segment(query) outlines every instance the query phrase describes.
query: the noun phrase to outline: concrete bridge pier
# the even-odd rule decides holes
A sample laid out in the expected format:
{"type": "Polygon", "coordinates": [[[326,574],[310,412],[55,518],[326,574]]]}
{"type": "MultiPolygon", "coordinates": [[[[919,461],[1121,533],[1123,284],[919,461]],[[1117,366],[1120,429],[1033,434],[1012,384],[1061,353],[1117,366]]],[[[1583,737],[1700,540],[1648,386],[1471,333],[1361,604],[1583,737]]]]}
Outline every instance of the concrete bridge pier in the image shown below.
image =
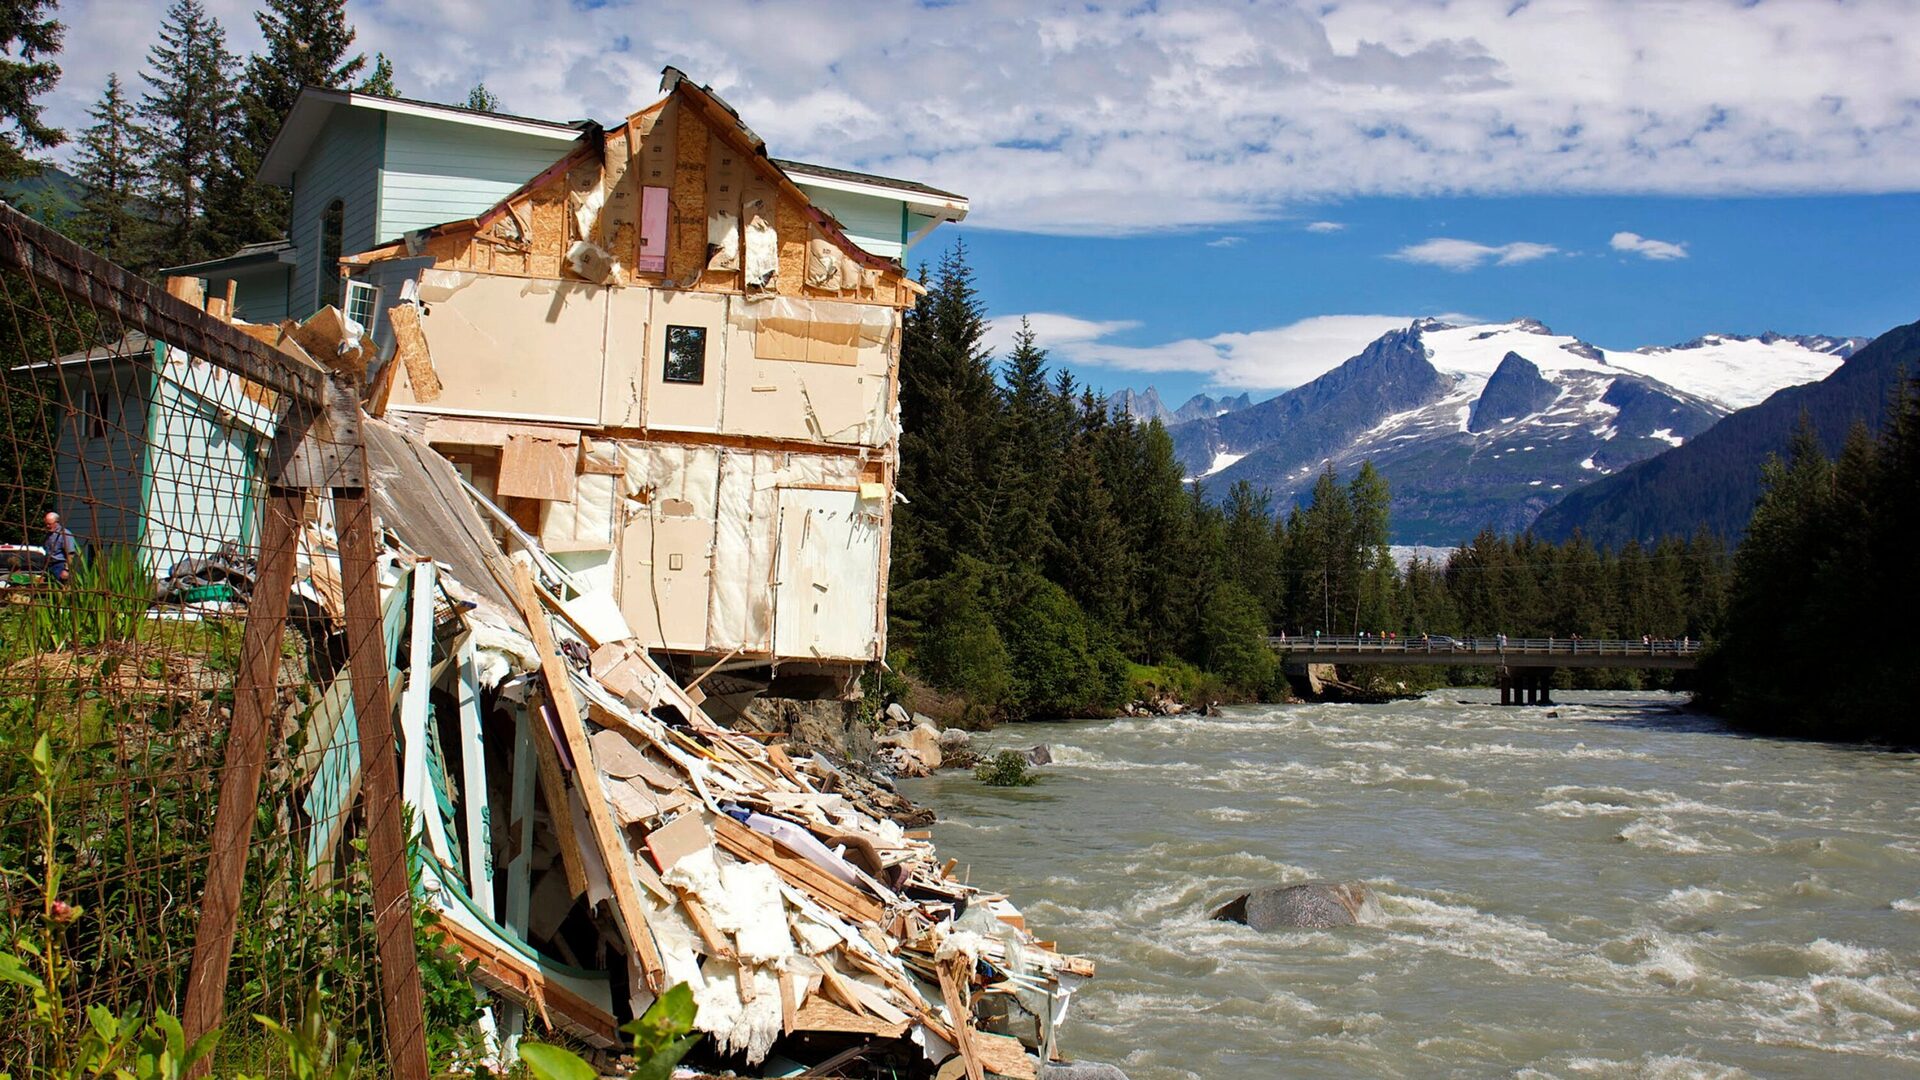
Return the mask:
{"type": "Polygon", "coordinates": [[[1514,704],[1514,687],[1512,673],[1504,667],[1498,670],[1496,679],[1500,694],[1500,705],[1505,706],[1510,706],[1514,704]]]}
{"type": "Polygon", "coordinates": [[[1555,704],[1551,696],[1551,685],[1555,669],[1543,668],[1538,670],[1539,690],[1538,704],[1544,706],[1551,706],[1555,704]]]}

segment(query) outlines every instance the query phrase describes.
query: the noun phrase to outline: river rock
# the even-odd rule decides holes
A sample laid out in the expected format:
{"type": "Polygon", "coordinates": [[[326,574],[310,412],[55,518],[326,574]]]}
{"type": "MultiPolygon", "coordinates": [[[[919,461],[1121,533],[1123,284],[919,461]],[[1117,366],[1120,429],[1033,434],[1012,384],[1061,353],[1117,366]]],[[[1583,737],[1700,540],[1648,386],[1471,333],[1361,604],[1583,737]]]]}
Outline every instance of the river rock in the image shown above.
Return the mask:
{"type": "Polygon", "coordinates": [[[941,751],[945,754],[969,749],[971,745],[971,737],[969,733],[961,729],[955,728],[946,728],[940,732],[938,744],[941,751]]]}
{"type": "Polygon", "coordinates": [[[1127,1074],[1113,1065],[1094,1062],[1075,1062],[1071,1063],[1048,1063],[1038,1071],[1039,1080],[1128,1080],[1127,1074]]]}
{"type": "Polygon", "coordinates": [[[1261,931],[1293,928],[1322,929],[1356,924],[1365,916],[1377,915],[1378,906],[1371,893],[1363,884],[1317,881],[1294,885],[1258,888],[1237,897],[1216,911],[1213,917],[1218,920],[1239,922],[1261,931]]]}
{"type": "Polygon", "coordinates": [[[913,722],[906,709],[897,702],[887,704],[883,714],[884,722],[886,727],[893,730],[910,728],[913,722]]]}
{"type": "Polygon", "coordinates": [[[1052,764],[1054,760],[1049,744],[1039,744],[1029,749],[1017,751],[1025,757],[1030,765],[1040,766],[1052,764]]]}

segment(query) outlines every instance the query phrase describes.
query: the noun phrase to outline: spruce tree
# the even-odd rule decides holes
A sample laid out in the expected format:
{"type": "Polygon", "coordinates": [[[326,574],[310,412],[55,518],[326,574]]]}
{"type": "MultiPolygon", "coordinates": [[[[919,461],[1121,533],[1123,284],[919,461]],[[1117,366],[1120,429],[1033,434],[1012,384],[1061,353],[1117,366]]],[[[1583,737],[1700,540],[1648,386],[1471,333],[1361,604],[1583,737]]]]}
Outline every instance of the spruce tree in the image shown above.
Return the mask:
{"type": "Polygon", "coordinates": [[[88,113],[95,122],[82,134],[74,161],[74,174],[83,189],[81,209],[72,224],[77,240],[111,261],[140,270],[149,265],[151,223],[145,215],[140,191],[144,173],[138,157],[139,133],[133,111],[117,74],[111,74],[101,99],[88,113]]]}
{"type": "Polygon", "coordinates": [[[1047,373],[1047,351],[1037,345],[1030,325],[1024,318],[1003,368],[1005,408],[1004,465],[999,474],[1001,490],[996,542],[1007,563],[1035,567],[1042,565],[1054,544],[1050,511],[1059,481],[1060,461],[1064,449],[1055,423],[1057,412],[1047,373]]]}
{"type": "Polygon", "coordinates": [[[348,54],[356,33],[347,20],[344,0],[265,0],[265,8],[254,15],[263,39],[263,51],[249,57],[239,98],[242,137],[230,142],[227,157],[209,196],[222,244],[232,246],[283,236],[288,225],[288,193],[255,179],[262,159],[303,87],[345,88],[367,64],[364,54],[348,54]]]}
{"type": "Polygon", "coordinates": [[[401,96],[395,84],[391,60],[382,52],[375,55],[371,72],[354,88],[357,92],[387,97],[401,96]]]}
{"type": "Polygon", "coordinates": [[[225,48],[225,31],[199,0],[174,0],[164,15],[157,42],[149,51],[144,80],[151,89],[143,95],[138,111],[144,130],[143,142],[150,185],[148,197],[157,209],[162,231],[162,248],[170,262],[189,263],[217,254],[225,229],[205,220],[207,187],[221,183],[229,171],[228,148],[241,134],[241,118],[234,89],[236,57],[225,48]]]}
{"type": "Polygon", "coordinates": [[[55,0],[0,0],[0,126],[0,180],[36,174],[40,166],[28,156],[32,151],[50,149],[66,141],[64,132],[43,122],[37,98],[52,90],[60,78],[61,68],[51,59],[60,52],[65,27],[50,16],[50,9],[57,7],[55,0]]]}

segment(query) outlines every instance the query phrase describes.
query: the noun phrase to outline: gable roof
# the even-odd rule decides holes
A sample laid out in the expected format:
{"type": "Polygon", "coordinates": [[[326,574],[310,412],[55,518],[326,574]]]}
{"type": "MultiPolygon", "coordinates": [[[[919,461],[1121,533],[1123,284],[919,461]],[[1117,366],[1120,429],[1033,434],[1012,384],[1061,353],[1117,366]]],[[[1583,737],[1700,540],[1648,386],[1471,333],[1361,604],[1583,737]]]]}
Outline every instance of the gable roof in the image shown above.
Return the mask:
{"type": "Polygon", "coordinates": [[[578,137],[585,122],[564,123],[416,100],[309,86],[304,87],[262,160],[256,179],[282,187],[292,185],[294,172],[336,108],[363,108],[387,113],[426,117],[440,121],[554,140],[564,144],[578,137]]]}

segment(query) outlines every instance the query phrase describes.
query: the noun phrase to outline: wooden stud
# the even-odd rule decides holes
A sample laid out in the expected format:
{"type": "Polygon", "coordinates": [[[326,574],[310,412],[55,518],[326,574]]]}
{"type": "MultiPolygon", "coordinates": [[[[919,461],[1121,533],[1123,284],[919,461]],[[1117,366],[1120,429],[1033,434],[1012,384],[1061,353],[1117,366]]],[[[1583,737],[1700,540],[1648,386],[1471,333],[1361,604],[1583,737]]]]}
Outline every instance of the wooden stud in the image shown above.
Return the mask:
{"type": "Polygon", "coordinates": [[[462,642],[457,653],[457,685],[464,794],[464,819],[467,853],[468,891],[484,914],[491,918],[495,914],[494,860],[488,787],[486,750],[480,709],[476,649],[469,634],[462,642]]]}
{"type": "Polygon", "coordinates": [[[561,764],[548,727],[547,710],[552,708],[550,696],[543,698],[532,719],[533,729],[531,739],[536,755],[539,786],[558,845],[570,896],[577,898],[585,895],[589,885],[579,839],[574,832],[570,796],[561,764]]]}

